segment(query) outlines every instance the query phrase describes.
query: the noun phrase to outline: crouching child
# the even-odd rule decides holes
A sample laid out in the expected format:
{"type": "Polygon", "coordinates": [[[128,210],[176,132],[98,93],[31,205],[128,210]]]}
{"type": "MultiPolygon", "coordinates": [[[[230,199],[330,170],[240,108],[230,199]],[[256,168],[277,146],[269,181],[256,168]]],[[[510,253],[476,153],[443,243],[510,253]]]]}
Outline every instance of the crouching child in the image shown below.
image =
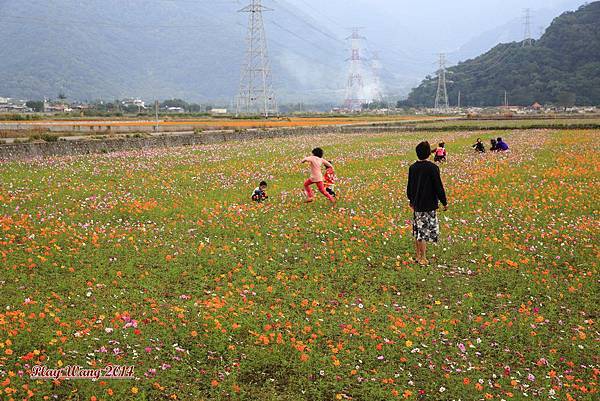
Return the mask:
{"type": "Polygon", "coordinates": [[[266,190],[268,186],[266,182],[262,181],[259,185],[254,191],[252,195],[252,200],[255,202],[260,203],[268,199],[268,194],[267,196],[266,190]]]}

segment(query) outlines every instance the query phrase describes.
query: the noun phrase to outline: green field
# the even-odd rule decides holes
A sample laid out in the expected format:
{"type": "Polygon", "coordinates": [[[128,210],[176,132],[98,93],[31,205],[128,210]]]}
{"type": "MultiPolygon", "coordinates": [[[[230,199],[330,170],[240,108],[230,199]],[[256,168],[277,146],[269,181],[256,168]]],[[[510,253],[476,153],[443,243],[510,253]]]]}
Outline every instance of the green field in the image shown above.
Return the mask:
{"type": "Polygon", "coordinates": [[[459,400],[597,400],[600,368],[598,320],[598,282],[600,165],[594,153],[600,130],[555,130],[325,135],[237,143],[0,163],[0,399],[97,400],[459,400]],[[429,249],[430,267],[412,264],[411,214],[404,195],[409,164],[415,159],[413,147],[422,139],[447,142],[449,162],[441,167],[451,209],[440,215],[442,241],[429,249]],[[323,147],[336,168],[340,200],[333,209],[321,195],[315,204],[304,205],[301,189],[307,173],[299,162],[315,146],[323,147]],[[135,380],[33,380],[28,376],[36,363],[52,368],[71,365],[104,369],[107,364],[135,365],[135,380]],[[478,155],[469,147],[479,135],[486,140],[501,134],[511,146],[511,153],[478,155]],[[249,201],[252,191],[263,178],[269,182],[270,201],[259,206],[249,201]]]}

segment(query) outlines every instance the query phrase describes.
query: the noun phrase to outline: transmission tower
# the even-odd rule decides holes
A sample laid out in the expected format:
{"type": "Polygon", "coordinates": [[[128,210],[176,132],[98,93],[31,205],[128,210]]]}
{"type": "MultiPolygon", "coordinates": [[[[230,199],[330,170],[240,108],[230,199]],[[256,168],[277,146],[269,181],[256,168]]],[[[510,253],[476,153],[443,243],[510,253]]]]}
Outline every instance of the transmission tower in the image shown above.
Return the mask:
{"type": "Polygon", "coordinates": [[[374,87],[373,94],[373,101],[379,102],[383,102],[383,96],[381,80],[381,62],[377,51],[372,51],[371,63],[371,67],[373,76],[373,83],[374,87]]]}
{"type": "Polygon", "coordinates": [[[251,0],[251,4],[238,11],[249,14],[249,21],[247,39],[246,38],[247,46],[245,61],[241,72],[240,87],[239,94],[236,102],[237,114],[245,113],[250,114],[255,113],[259,113],[267,117],[270,115],[277,114],[278,110],[272,85],[271,76],[271,67],[268,54],[266,36],[263,19],[262,11],[272,11],[272,9],[266,7],[261,4],[261,0],[251,0]]]}
{"type": "Polygon", "coordinates": [[[439,57],[438,82],[438,87],[435,102],[435,110],[442,112],[449,110],[449,104],[447,92],[446,79],[446,55],[440,52],[439,57]]]}
{"type": "Polygon", "coordinates": [[[347,60],[350,62],[349,73],[346,92],[346,99],[344,104],[344,108],[351,111],[357,111],[361,110],[362,106],[367,101],[363,98],[364,84],[362,73],[361,43],[365,38],[360,35],[359,32],[361,28],[352,28],[352,34],[347,38],[345,38],[351,42],[351,57],[347,60]]]}
{"type": "Polygon", "coordinates": [[[524,34],[523,47],[528,47],[533,45],[533,41],[531,31],[531,11],[528,7],[524,11],[524,34]]]}

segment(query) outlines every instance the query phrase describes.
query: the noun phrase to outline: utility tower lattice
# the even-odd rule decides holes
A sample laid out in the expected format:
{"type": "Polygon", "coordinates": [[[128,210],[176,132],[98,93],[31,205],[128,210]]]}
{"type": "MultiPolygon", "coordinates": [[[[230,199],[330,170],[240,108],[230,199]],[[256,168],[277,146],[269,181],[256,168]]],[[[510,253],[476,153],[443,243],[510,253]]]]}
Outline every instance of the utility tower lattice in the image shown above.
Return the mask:
{"type": "Polygon", "coordinates": [[[439,56],[438,84],[437,94],[435,100],[435,109],[438,111],[447,111],[449,108],[449,104],[447,91],[446,78],[446,56],[443,52],[439,56]]]}
{"type": "Polygon", "coordinates": [[[372,51],[371,63],[371,67],[373,74],[373,84],[374,86],[373,101],[382,102],[383,100],[383,96],[381,80],[381,71],[382,67],[378,52],[372,51]]]}
{"type": "Polygon", "coordinates": [[[360,36],[359,32],[361,28],[352,28],[352,35],[346,39],[351,41],[351,58],[347,60],[350,62],[350,70],[347,83],[346,96],[344,104],[345,109],[353,111],[358,111],[362,109],[362,105],[367,101],[362,97],[364,90],[364,83],[362,74],[361,41],[365,39],[364,37],[360,36]]]}
{"type": "Polygon", "coordinates": [[[237,114],[245,113],[247,114],[260,113],[266,117],[278,113],[278,109],[272,85],[271,76],[271,67],[269,58],[262,11],[273,11],[261,4],[261,0],[251,0],[251,4],[238,11],[249,14],[249,19],[246,56],[244,65],[241,72],[240,87],[239,94],[236,102],[237,114]]]}
{"type": "Polygon", "coordinates": [[[524,10],[524,34],[523,47],[528,47],[533,45],[533,41],[531,31],[531,10],[528,8],[524,10]]]}

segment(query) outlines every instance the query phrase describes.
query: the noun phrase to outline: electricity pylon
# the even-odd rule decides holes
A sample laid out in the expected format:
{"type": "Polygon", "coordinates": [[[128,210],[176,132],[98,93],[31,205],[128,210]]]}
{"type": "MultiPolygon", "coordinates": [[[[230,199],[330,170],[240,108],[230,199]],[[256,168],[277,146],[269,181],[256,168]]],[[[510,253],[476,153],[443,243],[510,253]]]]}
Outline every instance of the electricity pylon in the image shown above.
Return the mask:
{"type": "Polygon", "coordinates": [[[444,53],[439,53],[438,85],[435,101],[435,106],[434,106],[437,111],[443,112],[449,110],[449,104],[447,91],[446,78],[446,56],[444,53]]]}
{"type": "Polygon", "coordinates": [[[524,39],[522,45],[524,47],[528,47],[533,45],[533,41],[531,31],[531,11],[528,7],[524,11],[524,39]]]}
{"type": "Polygon", "coordinates": [[[373,99],[371,100],[378,102],[382,102],[384,97],[383,96],[381,80],[381,71],[382,67],[378,52],[372,51],[371,63],[371,67],[373,76],[373,99]]]}
{"type": "Polygon", "coordinates": [[[236,105],[238,115],[242,113],[250,114],[255,113],[259,113],[266,117],[278,113],[277,105],[271,79],[271,66],[268,54],[268,50],[263,18],[262,11],[272,11],[272,9],[266,7],[261,4],[261,0],[251,0],[251,4],[238,11],[240,12],[249,13],[249,21],[247,39],[247,47],[244,65],[241,72],[240,87],[236,105]]]}
{"type": "Polygon", "coordinates": [[[362,98],[364,89],[364,84],[362,72],[361,43],[365,38],[360,35],[359,32],[361,28],[352,28],[352,35],[345,39],[352,41],[351,42],[351,58],[347,60],[350,62],[349,74],[347,83],[346,96],[344,108],[351,111],[360,111],[366,100],[362,98]]]}

